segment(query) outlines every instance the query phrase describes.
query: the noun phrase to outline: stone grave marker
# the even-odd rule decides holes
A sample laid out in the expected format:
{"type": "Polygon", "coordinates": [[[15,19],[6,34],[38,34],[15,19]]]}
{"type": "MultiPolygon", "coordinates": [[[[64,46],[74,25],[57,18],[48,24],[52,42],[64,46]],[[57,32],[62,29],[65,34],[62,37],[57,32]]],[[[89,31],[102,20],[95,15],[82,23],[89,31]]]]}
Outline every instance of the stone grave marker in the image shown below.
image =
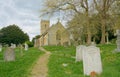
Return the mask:
{"type": "Polygon", "coordinates": [[[13,48],[9,47],[8,47],[4,53],[4,60],[7,61],[15,61],[15,52],[13,48]]]}
{"type": "Polygon", "coordinates": [[[13,44],[13,47],[16,48],[16,44],[13,44]]]}
{"type": "Polygon", "coordinates": [[[29,50],[28,49],[28,46],[25,42],[25,51],[29,50]]]}
{"type": "Polygon", "coordinates": [[[20,43],[20,53],[22,57],[23,55],[23,47],[20,43]]]}
{"type": "Polygon", "coordinates": [[[100,74],[102,71],[102,66],[100,53],[100,49],[97,47],[93,46],[90,46],[86,47],[85,51],[83,53],[83,63],[84,71],[84,75],[89,75],[93,72],[98,73],[96,74],[100,74]]]}
{"type": "Polygon", "coordinates": [[[116,45],[117,43],[117,49],[114,51],[120,52],[120,30],[116,30],[117,38],[116,45]]]}
{"type": "Polygon", "coordinates": [[[95,42],[91,42],[91,46],[96,46],[96,43],[95,42]]]}
{"type": "Polygon", "coordinates": [[[2,50],[2,45],[0,43],[0,53],[2,50]]]}
{"type": "Polygon", "coordinates": [[[16,44],[11,43],[11,48],[16,48],[16,44]]]}
{"type": "Polygon", "coordinates": [[[87,46],[81,45],[80,45],[76,47],[76,62],[81,61],[82,61],[83,57],[82,54],[84,51],[86,47],[87,46]]]}

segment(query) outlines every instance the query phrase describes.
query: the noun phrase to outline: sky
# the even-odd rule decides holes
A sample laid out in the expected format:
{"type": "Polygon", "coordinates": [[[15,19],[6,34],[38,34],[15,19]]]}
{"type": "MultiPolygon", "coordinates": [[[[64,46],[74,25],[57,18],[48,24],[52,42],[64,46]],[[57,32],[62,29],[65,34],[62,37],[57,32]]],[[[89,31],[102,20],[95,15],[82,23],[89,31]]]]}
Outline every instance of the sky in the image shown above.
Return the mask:
{"type": "MultiPolygon", "coordinates": [[[[45,0],[0,0],[0,29],[9,25],[15,24],[19,26],[23,31],[29,35],[30,39],[31,39],[35,36],[40,34],[40,20],[43,19],[39,17],[40,15],[40,11],[42,7],[43,9],[43,1],[45,0]]],[[[52,19],[50,20],[52,20],[51,23],[51,24],[56,23],[56,17],[52,19]]]]}

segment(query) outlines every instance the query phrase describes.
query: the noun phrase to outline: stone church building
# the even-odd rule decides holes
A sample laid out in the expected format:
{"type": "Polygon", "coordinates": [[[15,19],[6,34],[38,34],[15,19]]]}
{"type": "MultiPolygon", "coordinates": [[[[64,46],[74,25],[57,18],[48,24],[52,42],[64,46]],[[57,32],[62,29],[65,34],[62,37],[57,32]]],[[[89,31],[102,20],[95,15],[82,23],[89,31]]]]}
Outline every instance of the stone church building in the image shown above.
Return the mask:
{"type": "Polygon", "coordinates": [[[69,34],[62,24],[58,21],[55,25],[54,23],[50,28],[50,21],[46,20],[41,20],[40,24],[41,28],[41,34],[39,38],[35,40],[35,45],[34,46],[36,47],[50,45],[68,45],[69,43],[69,34]]]}

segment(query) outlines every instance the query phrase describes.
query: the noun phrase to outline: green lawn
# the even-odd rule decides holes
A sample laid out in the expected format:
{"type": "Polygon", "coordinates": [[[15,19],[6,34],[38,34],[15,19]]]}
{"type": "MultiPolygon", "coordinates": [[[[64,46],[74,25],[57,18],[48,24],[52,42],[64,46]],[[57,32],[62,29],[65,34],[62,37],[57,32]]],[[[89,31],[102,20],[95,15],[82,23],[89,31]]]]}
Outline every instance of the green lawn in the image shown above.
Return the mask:
{"type": "Polygon", "coordinates": [[[37,49],[35,48],[31,48],[27,51],[23,51],[24,53],[23,57],[22,55],[21,57],[19,49],[15,49],[16,59],[16,61],[12,62],[4,62],[3,59],[3,53],[5,52],[0,52],[0,77],[28,77],[28,76],[30,73],[30,69],[35,62],[42,53],[43,55],[43,52],[41,52],[37,49]]]}
{"type": "MultiPolygon", "coordinates": [[[[49,69],[48,73],[48,77],[86,77],[83,74],[83,66],[82,62],[75,62],[75,47],[71,47],[55,46],[45,46],[44,48],[47,50],[51,51],[52,54],[51,55],[49,59],[48,67],[49,69]],[[66,65],[68,66],[65,66],[66,65]]],[[[15,50],[16,56],[16,61],[12,62],[4,62],[3,59],[3,52],[0,52],[0,77],[28,77],[30,74],[31,68],[40,55],[44,53],[42,51],[41,53],[38,49],[34,48],[30,48],[28,51],[24,51],[24,55],[22,56],[21,57],[19,49],[18,49],[15,50]]],[[[103,68],[103,72],[102,73],[99,77],[120,77],[120,53],[115,53],[111,52],[117,47],[114,45],[98,45],[99,48],[100,46],[101,51],[101,55],[103,68]]]]}
{"type": "MultiPolygon", "coordinates": [[[[49,69],[48,73],[48,77],[84,77],[83,72],[83,66],[82,62],[77,62],[76,64],[75,59],[75,47],[71,47],[55,46],[47,46],[43,47],[47,50],[48,50],[52,52],[52,54],[49,59],[48,67],[49,69]],[[62,65],[67,64],[67,66],[66,67],[62,65]]],[[[100,46],[101,51],[101,55],[103,68],[103,72],[102,73],[99,77],[120,77],[120,53],[113,53],[113,51],[116,47],[116,45],[98,45],[99,48],[100,46]]]]}

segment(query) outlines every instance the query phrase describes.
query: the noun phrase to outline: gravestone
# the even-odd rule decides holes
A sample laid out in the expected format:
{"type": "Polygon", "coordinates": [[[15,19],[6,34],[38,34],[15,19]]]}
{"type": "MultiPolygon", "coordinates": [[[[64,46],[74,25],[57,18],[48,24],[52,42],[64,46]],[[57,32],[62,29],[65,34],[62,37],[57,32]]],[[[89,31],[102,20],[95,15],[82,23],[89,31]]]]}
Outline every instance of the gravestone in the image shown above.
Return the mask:
{"type": "Polygon", "coordinates": [[[25,51],[29,50],[28,49],[28,46],[25,42],[25,51]]]}
{"type": "Polygon", "coordinates": [[[11,48],[16,48],[16,44],[11,43],[11,48]]]}
{"type": "Polygon", "coordinates": [[[23,47],[20,43],[20,53],[22,57],[23,55],[23,47]]]}
{"type": "Polygon", "coordinates": [[[13,47],[16,48],[16,44],[13,44],[13,47]]]}
{"type": "Polygon", "coordinates": [[[13,48],[9,47],[8,47],[4,53],[4,60],[7,61],[15,61],[15,53],[13,48]]]}
{"type": "Polygon", "coordinates": [[[76,62],[81,61],[82,61],[83,58],[82,53],[82,51],[83,53],[86,46],[82,45],[80,45],[76,47],[76,62]]]}
{"type": "Polygon", "coordinates": [[[0,43],[0,53],[2,50],[2,45],[0,43]]]}
{"type": "Polygon", "coordinates": [[[117,47],[116,51],[119,52],[120,52],[120,30],[116,30],[117,38],[117,42],[116,40],[117,47]]]}
{"type": "Polygon", "coordinates": [[[91,42],[91,46],[96,46],[96,43],[95,42],[91,42]]]}
{"type": "Polygon", "coordinates": [[[100,74],[102,71],[102,66],[101,62],[100,49],[97,47],[93,46],[90,46],[86,47],[84,52],[83,53],[83,63],[84,71],[84,75],[90,75],[91,72],[96,72],[94,73],[100,74]]]}

